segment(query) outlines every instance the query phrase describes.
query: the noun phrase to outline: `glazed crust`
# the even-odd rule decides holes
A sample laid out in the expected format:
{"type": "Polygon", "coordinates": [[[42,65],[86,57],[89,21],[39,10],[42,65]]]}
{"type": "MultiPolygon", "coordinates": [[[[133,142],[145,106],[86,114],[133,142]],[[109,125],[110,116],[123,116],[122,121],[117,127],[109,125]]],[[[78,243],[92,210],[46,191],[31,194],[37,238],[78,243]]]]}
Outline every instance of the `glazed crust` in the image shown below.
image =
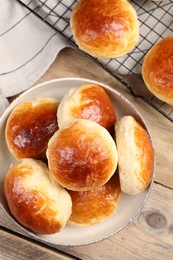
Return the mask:
{"type": "Polygon", "coordinates": [[[9,149],[13,156],[17,159],[25,158],[46,159],[46,151],[48,142],[51,136],[58,130],[57,115],[58,103],[56,100],[48,98],[43,98],[36,101],[29,101],[23,102],[16,106],[9,116],[6,127],[6,141],[9,149]]]}
{"type": "Polygon", "coordinates": [[[71,199],[67,191],[48,177],[49,173],[46,164],[40,161],[31,159],[22,159],[22,160],[13,165],[13,166],[7,173],[4,186],[4,190],[8,205],[11,213],[16,218],[19,223],[36,233],[45,234],[52,234],[60,231],[65,225],[71,213],[71,205],[72,207],[71,199]]]}
{"type": "Polygon", "coordinates": [[[75,40],[80,49],[84,50],[86,52],[95,57],[106,58],[112,58],[121,56],[131,51],[137,43],[139,38],[139,24],[136,12],[133,7],[128,1],[124,0],[106,0],[102,1],[98,0],[80,0],[73,9],[70,21],[72,32],[75,40]]]}
{"type": "Polygon", "coordinates": [[[119,160],[118,165],[120,179],[121,189],[124,192],[130,194],[136,194],[141,192],[145,190],[149,185],[152,179],[154,168],[154,150],[149,136],[145,129],[131,116],[124,116],[118,120],[115,126],[116,138],[117,147],[119,160]]]}
{"type": "Polygon", "coordinates": [[[95,189],[101,186],[107,182],[115,172],[117,165],[117,152],[114,140],[106,129],[96,123],[89,120],[81,119],[73,119],[58,130],[50,140],[48,145],[47,154],[49,168],[52,175],[63,187],[77,191],[95,189]]]}
{"type": "Polygon", "coordinates": [[[109,131],[112,129],[116,120],[116,116],[113,105],[108,95],[103,88],[97,85],[93,84],[86,84],[76,88],[71,88],[61,101],[58,110],[58,123],[59,127],[62,127],[64,123],[73,118],[79,118],[88,119],[97,123],[104,127],[109,131]]]}
{"type": "Polygon", "coordinates": [[[102,221],[109,217],[111,217],[115,212],[120,198],[121,192],[119,180],[119,176],[116,172],[107,183],[96,190],[82,191],[81,192],[73,191],[68,190],[72,200],[72,213],[69,219],[68,223],[71,224],[79,225],[84,226],[88,226],[102,221]]]}
{"type": "Polygon", "coordinates": [[[161,100],[171,105],[173,105],[173,36],[170,36],[157,42],[149,51],[145,57],[142,68],[142,75],[145,83],[148,89],[157,97],[161,100]]]}

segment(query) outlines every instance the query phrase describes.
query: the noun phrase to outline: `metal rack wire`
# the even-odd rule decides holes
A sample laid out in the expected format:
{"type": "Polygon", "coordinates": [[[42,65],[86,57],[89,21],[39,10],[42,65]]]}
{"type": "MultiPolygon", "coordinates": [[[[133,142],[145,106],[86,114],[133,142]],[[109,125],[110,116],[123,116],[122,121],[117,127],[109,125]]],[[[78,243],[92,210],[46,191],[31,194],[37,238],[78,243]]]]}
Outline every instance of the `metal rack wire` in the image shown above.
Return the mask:
{"type": "MultiPolygon", "coordinates": [[[[96,63],[107,71],[126,87],[127,87],[134,97],[143,99],[147,103],[168,119],[173,122],[173,107],[159,100],[149,92],[144,83],[141,76],[141,69],[144,57],[150,47],[160,39],[173,34],[173,1],[154,2],[147,0],[130,0],[131,4],[133,5],[137,12],[140,23],[140,39],[138,44],[132,52],[120,58],[106,60],[96,59],[86,54],[88,56],[96,62],[96,63]],[[137,84],[138,88],[135,87],[137,84]]],[[[35,15],[45,23],[51,27],[64,37],[70,44],[77,48],[69,24],[71,12],[77,0],[16,0],[21,4],[31,13],[35,15]]]]}

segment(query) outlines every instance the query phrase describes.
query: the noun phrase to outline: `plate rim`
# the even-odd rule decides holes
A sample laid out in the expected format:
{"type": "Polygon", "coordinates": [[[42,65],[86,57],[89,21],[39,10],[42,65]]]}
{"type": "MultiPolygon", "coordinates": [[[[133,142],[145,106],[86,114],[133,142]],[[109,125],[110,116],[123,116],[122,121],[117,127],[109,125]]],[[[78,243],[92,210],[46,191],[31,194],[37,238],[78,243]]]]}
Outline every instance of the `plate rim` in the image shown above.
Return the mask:
{"type": "MultiPolygon", "coordinates": [[[[117,90],[114,88],[102,82],[86,78],[72,77],[66,77],[62,78],[57,78],[45,81],[36,85],[31,87],[25,91],[19,94],[10,104],[1,116],[0,119],[0,124],[1,126],[1,121],[5,118],[7,118],[7,116],[12,110],[20,101],[19,100],[24,96],[31,92],[35,89],[38,89],[44,86],[54,83],[64,81],[73,81],[71,80],[80,81],[78,82],[83,81],[87,83],[90,83],[99,85],[112,93],[114,93],[124,100],[135,112],[139,117],[144,125],[147,132],[151,141],[153,147],[154,149],[154,146],[151,134],[147,124],[145,120],[139,111],[131,101],[117,90]]],[[[28,229],[20,224],[13,216],[6,211],[2,204],[0,199],[0,206],[7,216],[11,219],[13,223],[19,227],[24,233],[28,234],[33,238],[43,243],[47,243],[51,245],[70,246],[79,246],[88,245],[102,241],[111,237],[118,233],[122,230],[132,222],[140,212],[144,206],[151,192],[155,177],[156,160],[155,153],[154,151],[154,163],[153,174],[151,182],[149,186],[145,197],[143,201],[139,207],[136,210],[131,217],[126,223],[116,230],[111,233],[106,235],[106,236],[96,239],[94,239],[88,242],[74,243],[64,243],[56,241],[52,241],[47,238],[43,238],[28,229]]]]}

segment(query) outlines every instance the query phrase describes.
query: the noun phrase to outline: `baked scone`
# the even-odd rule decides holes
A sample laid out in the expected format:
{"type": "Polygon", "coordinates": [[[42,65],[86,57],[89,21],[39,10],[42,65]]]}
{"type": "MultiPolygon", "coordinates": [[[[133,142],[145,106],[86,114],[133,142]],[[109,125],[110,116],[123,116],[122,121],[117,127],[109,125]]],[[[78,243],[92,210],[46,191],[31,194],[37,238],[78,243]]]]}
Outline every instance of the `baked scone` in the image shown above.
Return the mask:
{"type": "Polygon", "coordinates": [[[171,105],[173,105],[173,36],[169,36],[169,37],[163,39],[159,41],[149,50],[144,59],[144,61],[142,67],[142,76],[145,83],[147,87],[156,97],[165,102],[171,105]]]}
{"type": "Polygon", "coordinates": [[[116,120],[116,117],[113,105],[108,95],[103,88],[95,84],[85,84],[79,87],[70,89],[62,99],[58,108],[58,123],[59,127],[62,127],[64,123],[68,121],[73,118],[79,118],[88,119],[97,123],[106,128],[108,131],[112,129],[116,120]]]}
{"type": "Polygon", "coordinates": [[[131,4],[126,0],[106,0],[102,1],[98,0],[80,0],[73,9],[70,20],[70,24],[73,36],[76,43],[80,49],[91,55],[95,57],[102,58],[113,58],[121,56],[128,53],[134,48],[137,43],[139,39],[139,22],[137,18],[137,14],[135,10],[131,4]]]}
{"type": "Polygon", "coordinates": [[[145,190],[149,185],[152,179],[154,167],[154,152],[152,144],[149,136],[145,129],[131,116],[124,116],[118,120],[115,125],[116,142],[117,146],[118,154],[118,164],[120,180],[121,190],[126,193],[131,194],[136,194],[141,192],[145,190]]]}
{"type": "Polygon", "coordinates": [[[71,213],[72,205],[71,198],[67,191],[53,180],[49,176],[49,172],[47,166],[42,161],[31,159],[22,159],[11,167],[7,174],[5,179],[4,190],[8,205],[11,213],[18,222],[29,229],[36,233],[43,234],[52,234],[60,231],[65,225],[71,213]]]}
{"type": "Polygon", "coordinates": [[[83,191],[77,192],[79,191],[68,191],[71,197],[72,201],[72,213],[70,216],[68,223],[71,224],[84,226],[88,226],[102,221],[109,217],[111,217],[115,212],[120,198],[121,192],[119,180],[119,176],[116,172],[107,183],[99,188],[95,190],[83,191]]]}
{"type": "Polygon", "coordinates": [[[9,150],[16,159],[28,158],[41,159],[45,160],[46,156],[46,152],[48,141],[53,134],[58,130],[57,115],[58,104],[59,104],[57,100],[50,98],[44,98],[34,101],[26,101],[21,103],[14,108],[9,117],[7,121],[5,134],[6,138],[6,142],[9,150]]]}
{"type": "Polygon", "coordinates": [[[104,128],[98,124],[92,121],[84,119],[74,119],[68,122],[53,135],[48,144],[47,155],[50,173],[62,186],[71,190],[80,191],[95,189],[105,184],[109,180],[116,170],[117,166],[117,151],[115,143],[109,132],[104,128]]]}

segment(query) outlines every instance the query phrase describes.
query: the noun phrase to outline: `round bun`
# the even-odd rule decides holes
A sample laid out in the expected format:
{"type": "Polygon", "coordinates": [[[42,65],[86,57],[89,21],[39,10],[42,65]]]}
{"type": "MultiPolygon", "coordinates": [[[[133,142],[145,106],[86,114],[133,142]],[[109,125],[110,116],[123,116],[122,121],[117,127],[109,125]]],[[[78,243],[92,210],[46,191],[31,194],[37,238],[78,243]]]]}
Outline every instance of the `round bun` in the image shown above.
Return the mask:
{"type": "Polygon", "coordinates": [[[70,22],[72,33],[76,43],[80,49],[86,52],[95,57],[102,58],[113,58],[121,56],[128,53],[134,48],[138,41],[139,37],[139,22],[137,18],[137,14],[135,10],[131,4],[126,0],[106,0],[102,1],[98,0],[80,0],[76,5],[73,10],[71,16],[70,22]]]}
{"type": "Polygon", "coordinates": [[[129,194],[135,194],[139,193],[143,191],[147,188],[151,181],[153,175],[154,165],[154,152],[151,141],[145,129],[131,116],[124,116],[118,120],[115,126],[116,138],[117,147],[119,160],[118,163],[119,172],[121,188],[122,191],[129,194]]]}
{"type": "Polygon", "coordinates": [[[43,98],[36,101],[29,101],[23,102],[16,106],[10,115],[7,121],[6,128],[6,140],[9,150],[16,159],[28,158],[41,159],[45,160],[46,156],[46,152],[48,141],[53,134],[58,130],[57,115],[58,103],[56,100],[49,98],[43,98]]]}
{"type": "Polygon", "coordinates": [[[156,97],[165,102],[171,105],[173,105],[173,70],[172,72],[173,64],[173,36],[170,36],[157,42],[149,51],[145,57],[142,68],[142,75],[145,83],[147,87],[156,97]]]}
{"type": "Polygon", "coordinates": [[[113,105],[109,97],[103,88],[97,85],[93,84],[86,84],[79,87],[70,89],[64,97],[60,103],[58,110],[58,123],[59,127],[62,127],[64,123],[68,121],[73,118],[79,118],[88,119],[97,123],[104,127],[108,130],[112,129],[116,120],[116,117],[113,105]]]}
{"type": "Polygon", "coordinates": [[[95,189],[105,184],[109,180],[116,170],[117,166],[117,151],[115,143],[113,139],[107,130],[98,124],[92,121],[84,119],[73,119],[67,123],[55,133],[48,143],[47,155],[49,168],[52,175],[62,186],[71,190],[80,191],[95,189]]]}
{"type": "Polygon", "coordinates": [[[22,160],[13,165],[11,169],[7,173],[4,186],[4,190],[8,205],[11,213],[19,223],[36,233],[45,234],[52,234],[60,231],[65,225],[71,213],[72,204],[70,196],[66,190],[49,178],[49,174],[47,166],[42,161],[31,159],[22,159],[22,160]]]}
{"type": "Polygon", "coordinates": [[[68,223],[71,224],[79,225],[83,226],[87,226],[100,222],[113,215],[115,212],[121,193],[119,179],[118,175],[116,172],[106,184],[95,190],[83,191],[78,192],[76,191],[68,191],[71,197],[72,201],[72,213],[69,219],[68,223]]]}

